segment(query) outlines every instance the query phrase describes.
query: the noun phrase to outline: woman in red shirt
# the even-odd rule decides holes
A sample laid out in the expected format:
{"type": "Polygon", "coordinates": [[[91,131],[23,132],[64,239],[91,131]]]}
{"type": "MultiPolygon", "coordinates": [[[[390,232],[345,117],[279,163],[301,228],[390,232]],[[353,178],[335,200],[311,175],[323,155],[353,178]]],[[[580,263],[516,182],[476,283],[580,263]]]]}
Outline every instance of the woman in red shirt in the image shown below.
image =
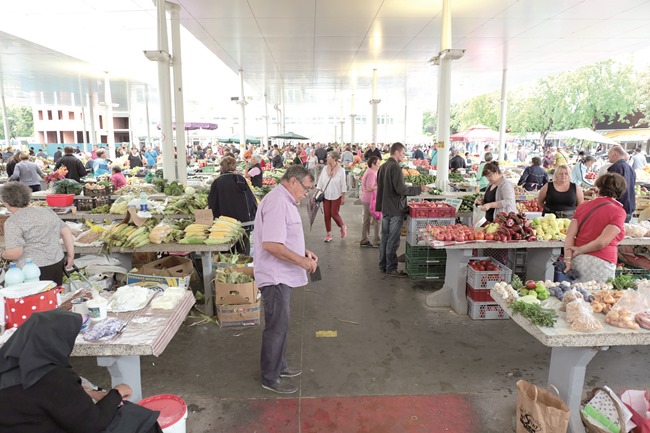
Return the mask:
{"type": "Polygon", "coordinates": [[[127,184],[126,180],[124,176],[120,167],[118,166],[113,166],[112,169],[112,174],[110,177],[110,181],[113,183],[115,192],[116,191],[127,184]]]}
{"type": "Polygon", "coordinates": [[[565,242],[565,253],[566,271],[574,269],[580,274],[576,282],[594,280],[598,282],[604,282],[610,278],[614,278],[618,254],[617,246],[625,235],[624,223],[626,216],[625,210],[617,200],[627,189],[626,181],[621,175],[613,173],[604,175],[598,178],[594,185],[598,190],[598,197],[591,201],[583,203],[577,208],[567,231],[565,242]]]}

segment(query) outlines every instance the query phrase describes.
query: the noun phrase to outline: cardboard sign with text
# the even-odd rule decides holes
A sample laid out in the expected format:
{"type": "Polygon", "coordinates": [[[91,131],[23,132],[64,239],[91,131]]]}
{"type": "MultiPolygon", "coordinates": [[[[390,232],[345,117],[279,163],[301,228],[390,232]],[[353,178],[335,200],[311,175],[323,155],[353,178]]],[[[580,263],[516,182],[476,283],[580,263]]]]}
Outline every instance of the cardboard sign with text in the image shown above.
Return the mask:
{"type": "Polygon", "coordinates": [[[200,210],[195,210],[194,215],[195,219],[195,223],[210,226],[212,226],[214,219],[214,217],[211,209],[204,209],[200,210]]]}

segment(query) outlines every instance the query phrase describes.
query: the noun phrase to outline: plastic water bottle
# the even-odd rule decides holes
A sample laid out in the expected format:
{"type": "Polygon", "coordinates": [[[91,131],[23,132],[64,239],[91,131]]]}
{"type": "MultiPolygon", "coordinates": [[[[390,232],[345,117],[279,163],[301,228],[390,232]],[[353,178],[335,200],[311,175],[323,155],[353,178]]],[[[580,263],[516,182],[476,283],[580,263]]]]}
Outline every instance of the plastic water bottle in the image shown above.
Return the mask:
{"type": "Polygon", "coordinates": [[[24,282],[28,282],[39,281],[41,273],[40,269],[37,265],[33,263],[32,259],[27,258],[25,266],[23,266],[22,271],[24,275],[24,282]]]}
{"type": "Polygon", "coordinates": [[[143,190],[140,195],[140,211],[147,212],[148,210],[148,204],[147,195],[143,190]]]}
{"type": "Polygon", "coordinates": [[[14,285],[20,284],[24,282],[25,278],[23,271],[19,268],[17,266],[15,263],[11,263],[9,269],[5,275],[5,286],[8,287],[14,285]]]}

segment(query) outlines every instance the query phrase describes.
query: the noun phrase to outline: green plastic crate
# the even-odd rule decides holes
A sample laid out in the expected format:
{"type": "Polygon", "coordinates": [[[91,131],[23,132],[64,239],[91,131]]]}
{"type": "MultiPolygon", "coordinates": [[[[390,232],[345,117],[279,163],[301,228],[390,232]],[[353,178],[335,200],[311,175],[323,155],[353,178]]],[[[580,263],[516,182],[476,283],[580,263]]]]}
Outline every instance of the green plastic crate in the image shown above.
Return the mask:
{"type": "Polygon", "coordinates": [[[630,275],[638,279],[650,279],[650,270],[636,267],[627,266],[623,269],[614,271],[616,276],[621,275],[630,275]]]}
{"type": "Polygon", "coordinates": [[[408,261],[406,263],[406,272],[411,279],[444,280],[445,276],[445,271],[446,267],[445,263],[439,264],[415,263],[408,261]]]}
{"type": "Polygon", "coordinates": [[[444,249],[435,249],[428,246],[414,246],[406,242],[406,247],[405,256],[408,258],[417,259],[428,258],[437,259],[441,259],[446,260],[447,254],[444,249]]]}

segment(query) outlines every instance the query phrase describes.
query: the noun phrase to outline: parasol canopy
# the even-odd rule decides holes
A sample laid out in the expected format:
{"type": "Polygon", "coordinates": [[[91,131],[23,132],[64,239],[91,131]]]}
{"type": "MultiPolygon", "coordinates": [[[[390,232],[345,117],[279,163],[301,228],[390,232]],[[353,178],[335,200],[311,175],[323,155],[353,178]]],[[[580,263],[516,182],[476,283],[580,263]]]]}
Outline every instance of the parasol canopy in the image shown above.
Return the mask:
{"type": "MultiPolygon", "coordinates": [[[[218,141],[224,143],[234,143],[239,144],[240,142],[240,137],[238,136],[230,136],[232,137],[224,138],[219,138],[218,141]]],[[[248,144],[252,144],[257,145],[261,143],[261,141],[259,138],[251,136],[247,136],[246,139],[246,143],[248,144]]]]}
{"type": "Polygon", "coordinates": [[[587,141],[606,144],[610,145],[614,145],[618,144],[617,142],[600,134],[597,133],[590,129],[586,128],[581,128],[575,129],[555,132],[550,132],[547,137],[552,138],[570,138],[587,141]]]}
{"type": "Polygon", "coordinates": [[[309,138],[295,133],[293,132],[285,132],[285,133],[269,137],[272,138],[280,139],[293,140],[309,140],[309,138]]]}
{"type": "MultiPolygon", "coordinates": [[[[498,142],[500,133],[491,129],[484,125],[479,124],[474,126],[473,126],[467,130],[450,135],[450,141],[455,142],[474,142],[478,141],[489,142],[498,142]]],[[[513,137],[505,133],[505,141],[512,141],[513,137]]]]}

